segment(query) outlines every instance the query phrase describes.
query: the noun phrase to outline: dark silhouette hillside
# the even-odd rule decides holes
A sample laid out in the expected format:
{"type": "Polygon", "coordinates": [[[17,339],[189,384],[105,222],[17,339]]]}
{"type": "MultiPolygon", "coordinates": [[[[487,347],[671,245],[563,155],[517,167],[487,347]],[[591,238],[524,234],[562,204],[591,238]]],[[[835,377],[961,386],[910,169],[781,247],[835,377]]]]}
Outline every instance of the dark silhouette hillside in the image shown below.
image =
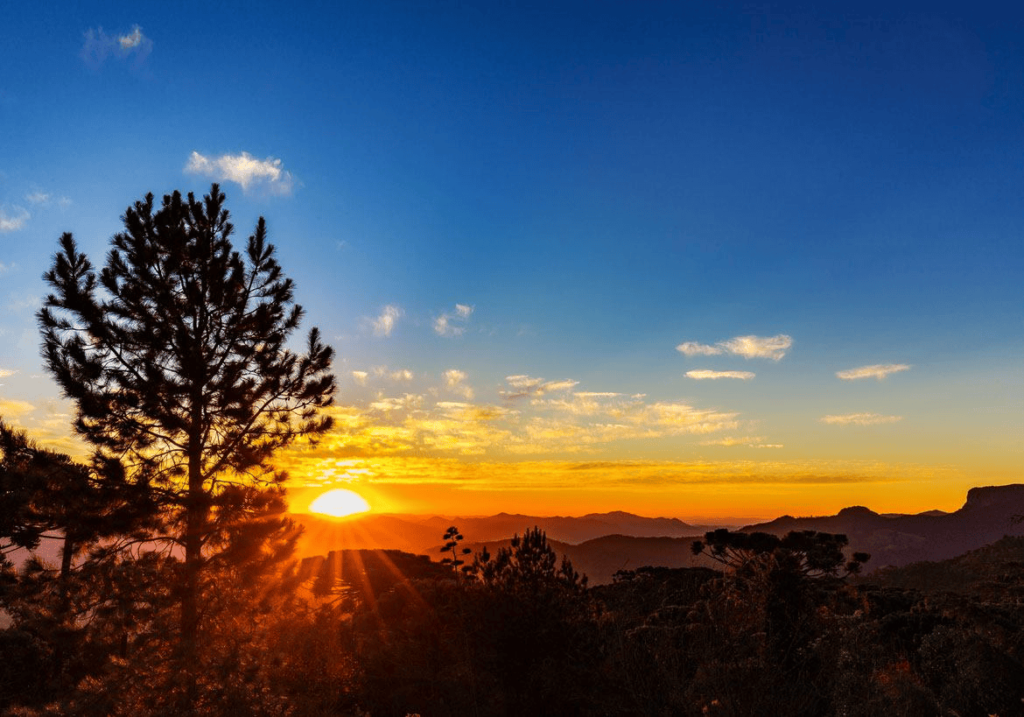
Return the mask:
{"type": "Polygon", "coordinates": [[[1004,486],[971,488],[963,507],[949,514],[937,514],[933,511],[916,515],[882,515],[861,506],[845,508],[834,516],[799,518],[785,516],[767,523],[745,527],[746,532],[757,531],[780,535],[797,530],[811,530],[847,534],[851,549],[865,551],[872,555],[870,570],[888,566],[901,566],[914,562],[944,560],[984,546],[1008,535],[1024,535],[1024,525],[1013,520],[1014,516],[1024,513],[1024,484],[1013,484],[1004,486]]]}

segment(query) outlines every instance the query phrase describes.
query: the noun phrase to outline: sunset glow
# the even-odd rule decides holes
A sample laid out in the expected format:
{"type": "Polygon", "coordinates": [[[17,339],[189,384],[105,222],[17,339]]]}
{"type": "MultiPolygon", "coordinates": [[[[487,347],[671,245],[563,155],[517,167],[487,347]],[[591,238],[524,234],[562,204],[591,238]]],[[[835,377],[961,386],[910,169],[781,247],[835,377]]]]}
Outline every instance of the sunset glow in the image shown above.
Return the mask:
{"type": "Polygon", "coordinates": [[[371,507],[364,498],[355,492],[344,489],[333,489],[322,494],[310,503],[309,508],[310,512],[337,517],[344,517],[369,511],[371,507]]]}

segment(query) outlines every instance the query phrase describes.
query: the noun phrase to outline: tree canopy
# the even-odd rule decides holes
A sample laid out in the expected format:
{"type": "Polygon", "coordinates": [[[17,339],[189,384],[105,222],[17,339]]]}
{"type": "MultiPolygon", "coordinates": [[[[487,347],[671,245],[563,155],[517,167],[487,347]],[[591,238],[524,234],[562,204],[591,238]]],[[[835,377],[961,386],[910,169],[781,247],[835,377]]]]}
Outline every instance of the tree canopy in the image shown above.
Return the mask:
{"type": "Polygon", "coordinates": [[[218,566],[265,565],[287,552],[288,540],[282,540],[283,474],[270,463],[274,452],[301,438],[316,439],[332,427],[331,418],[322,412],[333,403],[332,349],[323,343],[316,327],[309,331],[304,353],[295,352],[289,342],[304,313],[294,301],[294,284],[280,269],[262,217],[240,253],[230,242],[234,229],[217,184],[201,201],[174,191],[157,208],[152,193],[128,208],[123,217],[124,230],[113,237],[104,267],[97,273],[70,233],[64,234],[50,270],[43,276],[53,290],[38,313],[45,364],[76,409],[74,430],[94,447],[93,466],[116,466],[131,484],[144,489],[163,528],[147,536],[184,555],[184,568],[177,592],[181,602],[181,655],[188,664],[194,661],[201,617],[200,602],[218,566]]]}

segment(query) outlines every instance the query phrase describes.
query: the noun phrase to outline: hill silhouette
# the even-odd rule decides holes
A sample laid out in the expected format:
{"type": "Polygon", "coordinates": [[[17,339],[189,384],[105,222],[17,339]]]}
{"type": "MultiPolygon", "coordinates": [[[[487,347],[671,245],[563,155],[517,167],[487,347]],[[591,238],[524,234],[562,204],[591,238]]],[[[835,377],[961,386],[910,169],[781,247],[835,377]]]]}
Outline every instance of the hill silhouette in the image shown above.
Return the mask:
{"type": "Polygon", "coordinates": [[[716,526],[691,525],[674,518],[648,518],[620,511],[588,514],[580,517],[552,516],[547,517],[505,513],[484,517],[430,517],[368,514],[340,520],[314,514],[293,514],[293,519],[306,528],[299,545],[299,557],[322,555],[329,550],[341,548],[356,549],[390,548],[415,553],[435,553],[434,548],[440,545],[440,537],[449,526],[456,525],[468,541],[479,543],[500,541],[535,527],[544,530],[550,539],[563,543],[576,544],[611,535],[628,535],[638,537],[673,537],[696,536],[716,526]]]}
{"type": "Polygon", "coordinates": [[[913,562],[945,560],[994,542],[1006,535],[1024,535],[1024,524],[1014,521],[1014,516],[1024,514],[1024,484],[1004,485],[969,489],[965,504],[959,510],[949,513],[931,511],[914,515],[881,515],[863,506],[847,507],[834,516],[798,518],[784,516],[770,522],[744,527],[745,532],[757,531],[780,535],[796,530],[810,530],[847,534],[851,549],[870,553],[872,557],[868,567],[873,570],[888,566],[902,566],[913,562]]]}
{"type": "MultiPolygon", "coordinates": [[[[323,556],[334,549],[394,549],[440,559],[441,534],[453,524],[467,537],[464,546],[477,552],[485,546],[493,553],[499,547],[507,546],[512,535],[536,526],[547,532],[550,543],[559,555],[566,554],[578,570],[588,576],[592,585],[609,583],[617,571],[649,566],[675,568],[711,566],[705,557],[691,555],[690,544],[715,526],[694,526],[672,518],[647,518],[620,511],[576,517],[543,517],[503,513],[487,517],[465,517],[372,515],[339,521],[304,513],[293,517],[307,529],[299,545],[299,557],[323,556]]],[[[742,527],[747,532],[761,531],[781,535],[798,529],[847,534],[850,550],[872,554],[865,571],[920,562],[947,560],[997,541],[1005,535],[1024,536],[1024,523],[1014,522],[1014,516],[1024,515],[1024,484],[1002,486],[971,488],[964,505],[954,512],[931,511],[910,515],[879,514],[864,506],[850,506],[831,516],[805,517],[784,516],[769,522],[742,527]]]]}

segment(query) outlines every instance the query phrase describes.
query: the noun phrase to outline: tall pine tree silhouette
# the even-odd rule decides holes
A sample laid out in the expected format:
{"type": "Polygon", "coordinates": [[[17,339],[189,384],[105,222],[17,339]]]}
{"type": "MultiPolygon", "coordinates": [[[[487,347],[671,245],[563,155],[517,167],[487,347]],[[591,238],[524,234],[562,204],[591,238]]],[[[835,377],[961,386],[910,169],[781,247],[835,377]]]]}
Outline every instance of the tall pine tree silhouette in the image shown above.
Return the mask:
{"type": "MultiPolygon", "coordinates": [[[[333,403],[332,349],[323,344],[316,328],[310,330],[303,355],[289,349],[288,342],[304,313],[293,301],[294,283],[282,274],[262,216],[242,253],[232,249],[233,230],[218,184],[201,200],[174,192],[155,210],[152,194],[128,208],[123,218],[124,231],[113,236],[105,267],[98,273],[67,232],[45,278],[53,290],[38,313],[45,363],[65,394],[77,407],[74,429],[93,446],[96,464],[120,463],[132,484],[148,488],[164,529],[152,537],[176,543],[183,557],[180,586],[180,658],[190,669],[200,649],[202,597],[218,565],[266,562],[275,557],[271,538],[282,526],[283,475],[269,463],[273,453],[301,438],[315,439],[331,428],[332,420],[321,411],[333,403]]],[[[196,682],[194,673],[187,689],[189,703],[195,700],[196,682]]]]}

